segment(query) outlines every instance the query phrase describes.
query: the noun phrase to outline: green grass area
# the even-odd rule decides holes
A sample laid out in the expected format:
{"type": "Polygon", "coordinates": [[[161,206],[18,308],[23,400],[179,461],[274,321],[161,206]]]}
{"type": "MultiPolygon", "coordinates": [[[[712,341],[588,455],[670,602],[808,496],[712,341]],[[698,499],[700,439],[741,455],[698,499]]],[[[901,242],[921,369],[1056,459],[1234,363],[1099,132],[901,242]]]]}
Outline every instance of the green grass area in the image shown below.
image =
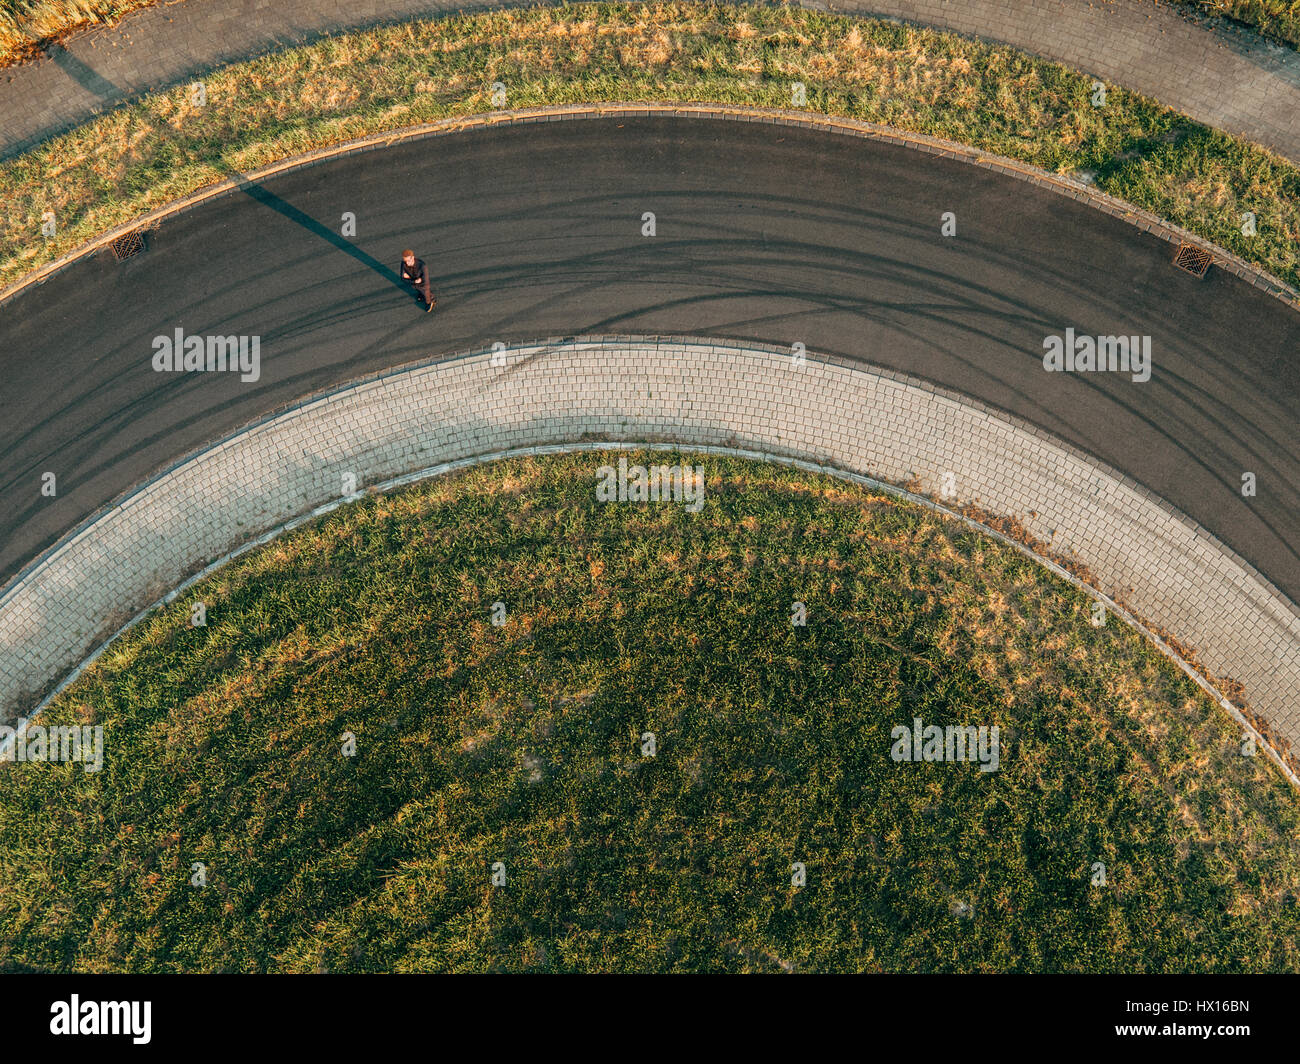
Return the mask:
{"type": "Polygon", "coordinates": [[[188,85],[119,108],[0,167],[0,196],[7,203],[0,232],[0,282],[11,282],[119,224],[212,183],[296,153],[427,121],[491,111],[491,84],[505,83],[508,107],[615,101],[694,101],[788,107],[795,80],[807,85],[808,110],[868,120],[950,139],[1058,172],[1091,171],[1098,187],[1175,222],[1300,286],[1300,169],[1251,144],[1208,129],[1146,99],[1112,87],[1104,107],[1092,106],[1092,79],[1053,63],[949,35],[800,9],[671,3],[574,6],[452,17],[347,35],[224,69],[206,78],[207,103],[196,107],[188,85]],[[54,239],[41,236],[42,216],[53,211],[58,228],[54,239]],[[1241,235],[1241,214],[1256,214],[1258,236],[1241,235]]]}
{"type": "Polygon", "coordinates": [[[503,461],[340,509],[227,567],[136,627],[51,706],[43,722],[104,726],[104,769],[36,762],[0,764],[0,963],[12,970],[482,970],[1295,971],[1300,968],[1300,805],[1270,761],[1240,755],[1240,728],[1144,640],[1115,622],[1093,628],[1090,600],[1014,550],[918,507],[829,478],[716,455],[632,454],[631,463],[692,462],[706,471],[705,505],[596,503],[594,487],[608,452],[503,461]],[[891,729],[919,717],[927,724],[1000,727],[1001,767],[893,761],[891,729]],[[207,603],[207,627],[188,625],[194,602],[207,603]],[[190,886],[193,862],[207,866],[207,886],[190,886]],[[807,626],[791,624],[793,601],[807,604],[807,626]],[[807,884],[791,887],[793,863],[806,865],[807,884]],[[643,733],[656,735],[656,756],[642,756],[643,733]],[[356,756],[342,755],[344,732],[356,735],[356,756]],[[505,886],[490,884],[493,863],[504,863],[505,886]],[[1091,884],[1095,862],[1105,863],[1106,886],[1091,884]],[[494,602],[506,604],[505,624],[490,621],[494,602]]]}

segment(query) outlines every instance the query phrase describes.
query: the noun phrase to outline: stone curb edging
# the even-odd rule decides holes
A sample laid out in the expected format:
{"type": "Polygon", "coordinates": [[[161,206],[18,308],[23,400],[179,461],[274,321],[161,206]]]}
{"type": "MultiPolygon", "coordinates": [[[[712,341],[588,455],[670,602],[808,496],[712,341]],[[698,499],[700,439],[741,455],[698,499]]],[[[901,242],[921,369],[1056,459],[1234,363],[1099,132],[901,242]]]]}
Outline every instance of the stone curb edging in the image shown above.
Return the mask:
{"type": "MultiPolygon", "coordinates": [[[[1106,478],[1143,497],[1144,501],[1185,526],[1191,534],[1228,560],[1232,566],[1267,588],[1279,607],[1300,620],[1300,603],[1295,603],[1274,586],[1269,578],[1234,550],[1157,493],[1067,441],[1054,437],[1033,423],[983,401],[922,378],[837,355],[812,356],[825,363],[856,370],[866,369],[874,374],[940,396],[1013,425],[1019,432],[1038,437],[1079,461],[1096,467],[1106,478]]],[[[170,474],[222,444],[282,416],[366,385],[435,365],[481,355],[482,349],[470,348],[373,372],[281,405],[238,428],[220,440],[204,444],[169,463],[137,485],[127,489],[73,527],[60,540],[17,571],[0,590],[0,610],[11,592],[30,574],[34,572],[66,544],[76,540],[104,518],[170,474]]],[[[743,343],[715,337],[679,335],[603,334],[544,338],[506,346],[508,351],[548,345],[675,342],[724,350],[758,350],[789,358],[786,349],[754,342],[743,343]]]]}
{"type": "MultiPolygon", "coordinates": [[[[797,374],[785,349],[698,339],[600,337],[514,345],[499,368],[483,350],[390,371],[302,401],[176,463],[60,542],[0,594],[0,644],[15,650],[0,667],[0,701],[7,709],[25,701],[22,691],[48,687],[130,617],[173,598],[194,581],[193,573],[271,538],[278,530],[340,504],[338,472],[352,468],[361,481],[397,485],[419,470],[598,436],[602,446],[629,441],[673,443],[683,449],[721,446],[864,477],[873,483],[915,482],[936,492],[944,469],[957,471],[960,502],[994,513],[1032,514],[1026,529],[1062,555],[1080,560],[1104,586],[1084,589],[1150,636],[1139,615],[1199,650],[1206,668],[1244,680],[1253,704],[1292,744],[1300,726],[1291,698],[1300,685],[1300,612],[1187,517],[1087,457],[997,412],[922,382],[841,359],[811,356],[797,374]],[[1107,590],[1137,587],[1129,598],[1107,590]]],[[[1198,679],[1215,700],[1246,722],[1220,694],[1198,679]]]]}
{"type": "MultiPolygon", "coordinates": [[[[795,459],[782,455],[715,446],[691,446],[688,453],[718,454],[786,465],[811,473],[827,475],[889,494],[959,522],[1010,547],[1052,571],[1059,578],[1098,601],[1154,645],[1222,709],[1231,715],[1252,737],[1295,787],[1300,790],[1300,778],[1249,720],[1172,647],[1116,601],[1092,587],[1065,568],[1013,538],[970,517],[903,488],[831,466],[795,459]]],[[[680,451],[680,445],[635,441],[623,442],[595,442],[537,446],[475,456],[406,474],[367,488],[365,492],[323,504],[238,547],[200,570],[161,598],[142,609],[103,642],[45,697],[29,716],[32,720],[68,687],[115,642],[155,610],[173,602],[186,591],[251,550],[257,549],[317,518],[373,494],[383,494],[461,470],[517,457],[621,450],[680,451]]],[[[0,744],[0,755],[17,739],[18,733],[0,744]]]]}
{"type": "Polygon", "coordinates": [[[668,115],[805,127],[874,139],[977,165],[1067,196],[1173,244],[1189,243],[1209,253],[1214,264],[1300,311],[1300,291],[1275,276],[1220,247],[1145,210],[1083,184],[1032,166],[951,141],[858,120],[782,109],[648,102],[613,103],[597,105],[581,104],[512,110],[446,119],[376,134],[283,159],[235,178],[227,178],[120,225],[0,289],[0,306],[130,232],[156,228],[165,219],[278,174],[329,161],[338,157],[402,143],[507,124],[615,117],[650,117],[668,115]]]}

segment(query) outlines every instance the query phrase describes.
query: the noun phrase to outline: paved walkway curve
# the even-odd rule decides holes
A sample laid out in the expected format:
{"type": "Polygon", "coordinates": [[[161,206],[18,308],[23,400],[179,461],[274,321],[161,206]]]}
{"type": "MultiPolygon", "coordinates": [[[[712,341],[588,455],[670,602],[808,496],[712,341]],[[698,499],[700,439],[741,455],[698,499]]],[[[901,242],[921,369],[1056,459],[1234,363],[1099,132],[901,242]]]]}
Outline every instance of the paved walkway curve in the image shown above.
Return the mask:
{"type": "MultiPolygon", "coordinates": [[[[1149,0],[829,0],[802,0],[804,6],[841,13],[890,17],[1001,42],[1049,58],[1152,97],[1208,125],[1254,140],[1300,163],[1300,53],[1245,34],[1211,30],[1149,0]]],[[[332,31],[434,14],[519,6],[499,0],[186,0],[134,12],[115,27],[96,27],[53,49],[49,58],[0,71],[0,159],[16,153],[110,105],[205,70],[332,31]]]]}
{"type": "Polygon", "coordinates": [[[1053,549],[1086,564],[1109,596],[1119,594],[1136,613],[1192,642],[1209,669],[1230,671],[1247,685],[1253,708],[1269,717],[1288,742],[1300,741],[1300,714],[1289,698],[1300,686],[1300,617],[1264,582],[1204,530],[1080,452],[1055,443],[1030,427],[930,384],[852,361],[694,338],[589,337],[468,352],[353,383],[254,424],[166,470],[55,550],[0,600],[0,704],[13,707],[34,680],[57,680],[120,625],[215,559],[268,539],[296,519],[355,497],[368,485],[509,450],[594,440],[663,442],[733,448],[803,460],[894,483],[1023,519],[1033,532],[1055,531],[1053,549]]]}

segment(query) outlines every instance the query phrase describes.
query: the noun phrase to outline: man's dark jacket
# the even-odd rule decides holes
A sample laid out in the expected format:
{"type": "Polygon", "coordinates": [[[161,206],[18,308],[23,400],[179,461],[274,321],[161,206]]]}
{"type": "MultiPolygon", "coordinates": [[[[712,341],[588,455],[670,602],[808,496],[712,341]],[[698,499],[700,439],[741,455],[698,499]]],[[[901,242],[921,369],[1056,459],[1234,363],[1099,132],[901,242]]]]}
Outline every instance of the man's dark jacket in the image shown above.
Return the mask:
{"type": "Polygon", "coordinates": [[[423,286],[427,280],[424,260],[416,257],[414,265],[408,267],[404,260],[399,262],[400,275],[402,279],[409,282],[418,287],[423,286]]]}

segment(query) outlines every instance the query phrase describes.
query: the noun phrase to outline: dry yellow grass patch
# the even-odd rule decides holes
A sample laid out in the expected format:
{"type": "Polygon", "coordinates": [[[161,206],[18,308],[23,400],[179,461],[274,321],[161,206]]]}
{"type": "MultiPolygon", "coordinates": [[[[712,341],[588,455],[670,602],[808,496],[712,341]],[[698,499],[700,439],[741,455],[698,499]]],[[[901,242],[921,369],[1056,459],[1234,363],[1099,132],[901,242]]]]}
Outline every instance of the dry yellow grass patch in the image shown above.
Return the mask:
{"type": "Polygon", "coordinates": [[[298,90],[298,102],[299,106],[317,109],[335,109],[355,103],[362,97],[358,86],[341,77],[322,74],[303,83],[298,90]]]}

